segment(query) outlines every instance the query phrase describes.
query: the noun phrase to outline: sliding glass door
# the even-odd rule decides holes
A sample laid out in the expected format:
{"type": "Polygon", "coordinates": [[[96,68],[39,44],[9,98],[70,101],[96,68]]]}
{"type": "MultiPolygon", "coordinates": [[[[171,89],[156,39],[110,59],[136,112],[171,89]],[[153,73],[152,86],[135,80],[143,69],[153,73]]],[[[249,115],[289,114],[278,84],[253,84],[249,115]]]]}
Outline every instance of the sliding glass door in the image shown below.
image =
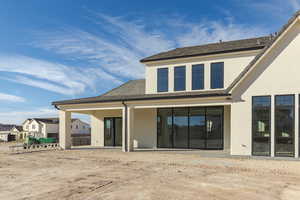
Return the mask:
{"type": "Polygon", "coordinates": [[[158,109],[157,120],[157,139],[158,147],[163,148],[187,148],[210,149],[223,149],[223,107],[194,107],[192,108],[168,108],[158,109]]]}
{"type": "Polygon", "coordinates": [[[104,145],[107,146],[121,146],[122,144],[122,118],[117,117],[113,117],[111,118],[105,118],[104,121],[104,145]]]}

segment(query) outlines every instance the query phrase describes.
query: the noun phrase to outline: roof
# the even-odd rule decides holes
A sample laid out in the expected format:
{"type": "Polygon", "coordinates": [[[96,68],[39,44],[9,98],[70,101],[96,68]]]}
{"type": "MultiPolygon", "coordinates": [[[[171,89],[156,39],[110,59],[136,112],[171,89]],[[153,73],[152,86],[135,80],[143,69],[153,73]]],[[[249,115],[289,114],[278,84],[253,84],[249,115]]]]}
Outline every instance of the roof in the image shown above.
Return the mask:
{"type": "Polygon", "coordinates": [[[273,45],[277,40],[278,38],[282,36],[282,35],[288,28],[300,15],[300,10],[296,12],[289,20],[280,30],[264,48],[249,64],[229,86],[227,89],[227,92],[231,91],[246,75],[265,54],[273,45]]]}
{"type": "MultiPolygon", "coordinates": [[[[43,122],[41,123],[52,124],[59,124],[59,118],[33,118],[29,120],[35,120],[40,123],[43,122]]],[[[79,119],[75,118],[74,118],[71,120],[73,122],[79,119]]]]}
{"type": "Polygon", "coordinates": [[[0,124],[0,131],[9,131],[16,125],[7,124],[0,124]]]}
{"type": "Polygon", "coordinates": [[[12,128],[16,128],[19,132],[23,131],[23,127],[21,126],[15,126],[12,128]]]}
{"type": "Polygon", "coordinates": [[[255,50],[259,50],[264,48],[270,41],[270,36],[266,36],[264,37],[260,37],[231,41],[214,43],[202,45],[186,47],[181,48],[177,48],[173,50],[168,51],[153,55],[140,60],[140,62],[144,62],[164,60],[179,58],[191,57],[198,56],[215,55],[214,54],[228,53],[240,51],[255,50]]]}
{"type": "Polygon", "coordinates": [[[145,94],[145,79],[141,80],[132,80],[102,95],[93,97],[76,99],[62,101],[58,101],[51,103],[54,105],[72,104],[87,103],[111,102],[123,101],[146,100],[166,99],[181,98],[193,98],[200,97],[223,96],[230,96],[230,94],[226,94],[224,90],[203,91],[195,92],[196,91],[190,92],[185,92],[167,93],[149,94],[145,94]]]}

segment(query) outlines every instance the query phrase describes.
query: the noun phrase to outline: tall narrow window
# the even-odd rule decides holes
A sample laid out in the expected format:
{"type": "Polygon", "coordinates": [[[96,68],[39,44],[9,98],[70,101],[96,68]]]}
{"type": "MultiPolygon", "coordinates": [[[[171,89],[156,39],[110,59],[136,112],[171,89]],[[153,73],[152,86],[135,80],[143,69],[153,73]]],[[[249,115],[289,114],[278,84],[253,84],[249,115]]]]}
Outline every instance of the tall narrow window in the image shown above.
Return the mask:
{"type": "Polygon", "coordinates": [[[294,155],[294,101],[294,95],[277,95],[279,96],[275,96],[275,155],[278,156],[288,156],[293,157],[294,155]]]}
{"type": "Polygon", "coordinates": [[[259,156],[269,156],[270,154],[270,148],[271,140],[270,142],[271,134],[271,129],[270,131],[271,123],[271,97],[269,96],[257,96],[252,98],[252,155],[259,156]]]}
{"type": "Polygon", "coordinates": [[[224,86],[224,63],[222,62],[218,62],[220,63],[212,63],[211,66],[211,89],[223,88],[224,86]]]}
{"type": "Polygon", "coordinates": [[[199,64],[197,65],[193,65],[192,68],[192,90],[197,90],[204,89],[204,66],[203,64],[199,64]]]}
{"type": "Polygon", "coordinates": [[[159,68],[157,71],[157,91],[160,92],[167,92],[168,90],[168,68],[159,68]]]}
{"type": "Polygon", "coordinates": [[[186,86],[186,68],[185,66],[181,66],[179,67],[175,67],[174,70],[174,91],[181,91],[185,90],[186,86]]]}

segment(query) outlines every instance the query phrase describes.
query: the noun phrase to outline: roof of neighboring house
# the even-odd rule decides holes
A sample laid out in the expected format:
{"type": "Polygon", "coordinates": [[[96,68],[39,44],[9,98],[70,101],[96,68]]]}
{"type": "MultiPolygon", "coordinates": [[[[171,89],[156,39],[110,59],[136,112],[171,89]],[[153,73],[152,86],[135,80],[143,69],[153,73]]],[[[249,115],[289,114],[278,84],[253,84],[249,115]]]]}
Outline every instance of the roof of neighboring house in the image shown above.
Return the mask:
{"type": "Polygon", "coordinates": [[[0,124],[0,131],[9,131],[16,125],[7,124],[0,124]]]}
{"type": "Polygon", "coordinates": [[[260,37],[231,41],[214,43],[202,45],[179,48],[178,48],[168,51],[156,54],[145,58],[139,61],[144,62],[164,60],[180,58],[192,57],[197,56],[202,56],[218,54],[236,52],[240,51],[255,50],[263,49],[266,45],[270,42],[271,38],[270,36],[266,36],[264,37],[260,37]]]}
{"type": "Polygon", "coordinates": [[[277,40],[288,28],[300,15],[300,10],[294,14],[289,20],[272,39],[264,48],[249,64],[229,86],[227,89],[227,92],[231,91],[231,89],[235,87],[246,75],[265,54],[273,45],[277,40]]]}
{"type": "MultiPolygon", "coordinates": [[[[29,120],[35,120],[40,123],[43,122],[41,123],[52,124],[59,124],[59,118],[32,118],[29,120]]],[[[70,120],[72,121],[70,122],[73,122],[79,119],[75,118],[74,118],[70,120]]]]}
{"type": "Polygon", "coordinates": [[[19,132],[23,131],[23,126],[15,126],[12,128],[16,128],[19,132]]]}
{"type": "Polygon", "coordinates": [[[94,97],[75,99],[62,101],[58,101],[51,103],[54,105],[72,104],[87,103],[110,102],[136,100],[149,100],[162,99],[185,98],[205,97],[218,96],[229,96],[229,94],[226,94],[224,90],[205,91],[191,92],[183,92],[169,93],[149,94],[145,94],[145,79],[141,80],[132,80],[102,95],[94,97]]]}

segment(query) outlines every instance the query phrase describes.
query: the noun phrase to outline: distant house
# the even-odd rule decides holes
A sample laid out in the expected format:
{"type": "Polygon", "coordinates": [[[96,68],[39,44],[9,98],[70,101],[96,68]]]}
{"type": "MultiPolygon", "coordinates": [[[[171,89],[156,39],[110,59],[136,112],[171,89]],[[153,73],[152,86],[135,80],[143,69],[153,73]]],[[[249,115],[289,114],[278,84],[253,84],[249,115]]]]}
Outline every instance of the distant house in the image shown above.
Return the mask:
{"type": "Polygon", "coordinates": [[[18,140],[23,139],[23,127],[21,126],[15,126],[10,130],[10,134],[13,135],[14,135],[15,139],[18,140]]]}
{"type": "Polygon", "coordinates": [[[8,142],[9,141],[15,140],[15,136],[13,134],[12,136],[10,130],[11,132],[11,130],[15,125],[0,124],[0,141],[8,142]]]}
{"type": "MultiPolygon", "coordinates": [[[[22,125],[22,131],[18,133],[20,139],[24,139],[28,136],[31,136],[39,138],[43,137],[58,138],[59,126],[59,119],[57,118],[31,118],[25,120],[22,125]]],[[[70,132],[73,134],[89,134],[90,132],[90,126],[89,124],[84,122],[79,119],[72,119],[71,127],[70,127],[72,131],[70,132]]],[[[16,129],[15,132],[17,132],[16,129]]]]}

